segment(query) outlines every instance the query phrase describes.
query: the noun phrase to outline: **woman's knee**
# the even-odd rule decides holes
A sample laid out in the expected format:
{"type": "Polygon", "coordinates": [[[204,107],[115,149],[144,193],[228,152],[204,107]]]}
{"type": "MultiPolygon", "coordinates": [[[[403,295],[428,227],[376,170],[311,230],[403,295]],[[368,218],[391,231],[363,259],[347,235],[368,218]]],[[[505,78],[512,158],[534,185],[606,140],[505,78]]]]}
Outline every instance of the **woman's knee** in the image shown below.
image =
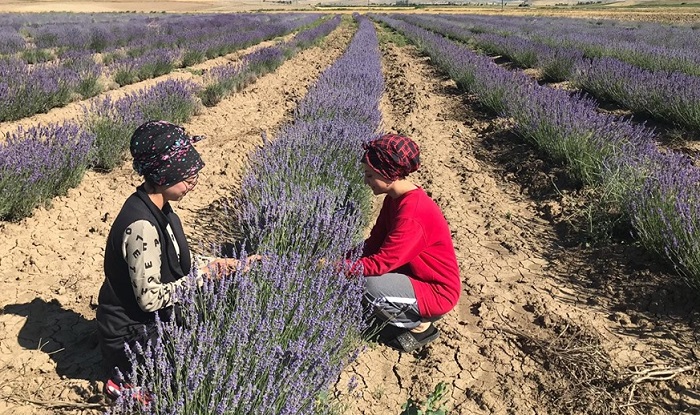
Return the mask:
{"type": "Polygon", "coordinates": [[[370,295],[376,298],[381,296],[381,284],[379,284],[379,276],[373,276],[365,278],[365,283],[364,288],[365,292],[365,296],[370,295]]]}

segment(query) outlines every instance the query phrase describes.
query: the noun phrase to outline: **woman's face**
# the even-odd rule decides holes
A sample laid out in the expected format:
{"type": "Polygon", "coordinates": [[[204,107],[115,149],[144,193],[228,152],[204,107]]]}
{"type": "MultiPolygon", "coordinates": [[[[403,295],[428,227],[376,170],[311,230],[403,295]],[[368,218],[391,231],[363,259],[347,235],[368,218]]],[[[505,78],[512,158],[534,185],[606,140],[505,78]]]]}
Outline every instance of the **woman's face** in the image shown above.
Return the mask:
{"type": "Polygon", "coordinates": [[[162,191],[164,198],[169,201],[179,201],[196,186],[198,179],[198,173],[193,176],[166,188],[162,191]]]}
{"type": "Polygon", "coordinates": [[[368,164],[362,163],[364,171],[364,183],[369,186],[375,195],[386,194],[389,190],[393,182],[390,180],[384,177],[371,168],[368,164]]]}

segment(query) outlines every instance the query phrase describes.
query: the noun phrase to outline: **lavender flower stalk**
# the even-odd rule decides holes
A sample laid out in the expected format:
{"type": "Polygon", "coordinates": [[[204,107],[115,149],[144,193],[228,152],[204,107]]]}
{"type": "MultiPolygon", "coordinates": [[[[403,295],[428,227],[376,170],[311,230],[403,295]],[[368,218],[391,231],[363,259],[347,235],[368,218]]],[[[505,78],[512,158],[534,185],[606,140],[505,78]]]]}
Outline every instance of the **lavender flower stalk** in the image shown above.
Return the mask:
{"type": "Polygon", "coordinates": [[[76,124],[66,122],[62,124],[53,124],[25,129],[20,127],[15,132],[7,134],[4,141],[0,145],[0,218],[13,220],[28,216],[33,209],[49,202],[54,196],[64,194],[68,189],[77,185],[80,181],[91,160],[94,135],[80,130],[76,124]]]}

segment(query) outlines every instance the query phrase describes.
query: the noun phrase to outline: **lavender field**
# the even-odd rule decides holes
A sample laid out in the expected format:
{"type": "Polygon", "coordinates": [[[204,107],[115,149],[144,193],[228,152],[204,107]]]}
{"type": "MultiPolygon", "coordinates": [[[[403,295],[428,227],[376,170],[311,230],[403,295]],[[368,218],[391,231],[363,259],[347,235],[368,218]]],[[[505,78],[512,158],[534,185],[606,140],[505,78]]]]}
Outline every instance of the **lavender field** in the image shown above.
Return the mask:
{"type": "Polygon", "coordinates": [[[700,123],[697,31],[690,26],[605,20],[430,13],[345,15],[293,12],[217,14],[0,14],[0,129],[7,132],[0,144],[0,286],[2,298],[0,357],[0,414],[133,414],[337,414],[488,413],[635,414],[693,413],[700,405],[698,340],[700,336],[700,252],[697,163],[693,145],[700,123]],[[110,405],[104,401],[94,310],[102,273],[102,248],[114,215],[138,181],[126,151],[132,129],[148,119],[167,119],[208,138],[197,145],[206,163],[196,190],[176,206],[196,253],[220,254],[222,249],[241,258],[259,252],[265,259],[249,272],[237,272],[179,295],[187,325],[159,322],[160,341],[130,352],[139,365],[124,377],[151,397],[147,405],[132,392],[110,405]],[[363,142],[388,131],[408,134],[421,145],[423,164],[414,179],[439,203],[449,221],[463,281],[462,299],[456,309],[438,322],[440,340],[411,355],[363,339],[362,280],[324,260],[356,254],[380,203],[363,184],[359,159],[363,142]]]}

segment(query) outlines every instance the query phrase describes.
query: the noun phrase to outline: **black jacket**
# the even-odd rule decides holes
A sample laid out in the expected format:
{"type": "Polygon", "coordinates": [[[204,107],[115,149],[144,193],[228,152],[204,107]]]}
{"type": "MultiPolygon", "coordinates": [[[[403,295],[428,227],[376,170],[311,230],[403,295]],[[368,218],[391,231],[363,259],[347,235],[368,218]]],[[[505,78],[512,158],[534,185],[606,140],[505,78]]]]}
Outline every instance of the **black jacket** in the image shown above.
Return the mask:
{"type": "Polygon", "coordinates": [[[123,371],[128,370],[129,366],[123,350],[124,343],[144,342],[155,335],[155,317],[157,312],[162,321],[170,321],[175,313],[174,307],[170,306],[155,312],[147,312],[142,310],[137,303],[130,277],[127,262],[123,257],[121,248],[123,235],[128,226],[139,220],[146,220],[153,224],[158,231],[162,259],[160,273],[162,283],[174,282],[189,273],[191,265],[191,257],[180,219],[167,203],[161,211],[151,200],[141,185],[126,201],[114,222],[108,235],[104,258],[105,280],[100,290],[98,300],[97,317],[104,363],[110,370],[117,366],[123,371]],[[180,261],[166,229],[169,223],[180,249],[180,261]]]}

